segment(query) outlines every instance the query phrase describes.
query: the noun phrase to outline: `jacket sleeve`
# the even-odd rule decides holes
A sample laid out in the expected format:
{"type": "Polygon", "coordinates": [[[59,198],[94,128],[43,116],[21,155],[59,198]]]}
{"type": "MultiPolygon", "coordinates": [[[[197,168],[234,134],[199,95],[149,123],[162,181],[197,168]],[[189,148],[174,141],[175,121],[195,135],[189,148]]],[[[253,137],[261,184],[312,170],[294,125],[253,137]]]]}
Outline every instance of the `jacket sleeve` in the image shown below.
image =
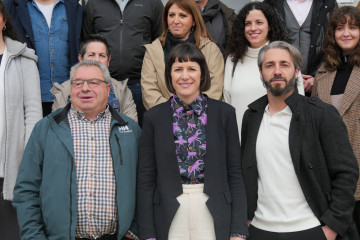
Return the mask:
{"type": "Polygon", "coordinates": [[[226,59],[224,78],[224,82],[223,97],[223,101],[229,104],[231,104],[231,97],[230,92],[232,81],[233,76],[232,72],[233,68],[233,64],[234,64],[231,59],[231,56],[228,56],[227,61],[226,59]]]}
{"type": "Polygon", "coordinates": [[[235,111],[233,108],[229,115],[227,120],[226,131],[226,145],[227,167],[227,172],[232,202],[231,201],[232,206],[231,207],[232,211],[231,216],[231,233],[237,233],[243,235],[248,235],[247,218],[247,202],[245,186],[242,172],[241,161],[241,152],[236,118],[235,111]]]}
{"type": "Polygon", "coordinates": [[[142,67],[141,76],[141,83],[142,93],[143,103],[144,105],[147,110],[154,106],[167,101],[168,99],[165,98],[161,92],[158,86],[158,83],[157,72],[148,51],[146,51],[145,54],[142,67]]]}
{"type": "Polygon", "coordinates": [[[156,187],[157,176],[156,169],[154,138],[154,127],[150,118],[148,114],[144,114],[142,135],[140,141],[139,156],[138,168],[137,183],[137,221],[139,229],[140,235],[140,239],[144,239],[151,238],[156,236],[155,225],[153,211],[153,205],[154,191],[156,187]]]}
{"type": "Polygon", "coordinates": [[[42,117],[41,95],[40,88],[40,81],[39,72],[35,61],[27,58],[21,57],[21,68],[20,72],[22,73],[23,85],[24,107],[25,129],[25,143],[27,142],[33,129],[35,125],[42,117]]]}
{"type": "Polygon", "coordinates": [[[87,39],[89,35],[97,33],[95,31],[95,29],[93,23],[93,9],[92,2],[93,1],[89,0],[85,6],[84,8],[83,15],[81,31],[81,39],[83,40],[87,39]]]}
{"type": "Polygon", "coordinates": [[[128,116],[137,122],[138,122],[138,117],[135,103],[133,99],[133,96],[131,91],[128,87],[125,89],[124,96],[125,94],[124,99],[125,99],[124,106],[123,114],[127,115],[128,116]]]}
{"type": "Polygon", "coordinates": [[[36,239],[42,240],[46,239],[44,231],[45,225],[44,227],[43,219],[40,207],[40,188],[42,179],[43,152],[40,133],[44,127],[38,123],[35,127],[26,146],[21,165],[20,166],[16,183],[14,190],[13,206],[16,208],[21,235],[21,240],[36,239]]]}
{"type": "Polygon", "coordinates": [[[319,129],[319,139],[324,156],[327,164],[327,170],[331,180],[331,190],[329,198],[329,207],[319,219],[340,235],[343,235],[352,222],[352,217],[354,205],[354,194],[356,189],[358,177],[358,164],[349,141],[346,127],[341,117],[337,111],[333,106],[329,105],[322,111],[321,118],[318,123],[319,129]]]}
{"type": "Polygon", "coordinates": [[[162,31],[162,20],[163,4],[160,0],[156,0],[155,2],[154,0],[155,7],[154,5],[153,15],[152,30],[152,36],[151,41],[153,41],[161,35],[162,31]]]}
{"type": "Polygon", "coordinates": [[[208,66],[210,73],[211,85],[209,90],[205,92],[204,93],[211,98],[218,100],[222,100],[222,96],[224,81],[224,58],[220,50],[215,43],[211,42],[205,46],[210,48],[209,53],[210,54],[206,56],[205,55],[208,66]]]}

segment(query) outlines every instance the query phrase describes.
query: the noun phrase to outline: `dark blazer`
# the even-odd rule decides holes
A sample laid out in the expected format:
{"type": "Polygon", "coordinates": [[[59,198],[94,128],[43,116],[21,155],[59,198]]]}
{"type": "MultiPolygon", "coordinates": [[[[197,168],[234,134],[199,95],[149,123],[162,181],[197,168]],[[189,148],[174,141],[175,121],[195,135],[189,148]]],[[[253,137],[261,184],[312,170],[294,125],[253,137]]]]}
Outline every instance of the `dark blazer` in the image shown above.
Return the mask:
{"type": "MultiPolygon", "coordinates": [[[[293,113],[289,131],[289,147],[296,174],[308,204],[320,222],[327,225],[340,235],[344,234],[351,224],[354,205],[354,193],[356,188],[358,176],[358,165],[349,141],[346,128],[340,115],[334,107],[314,97],[310,98],[302,96],[295,92],[285,100],[293,113]]],[[[256,152],[256,142],[259,129],[268,100],[266,95],[249,105],[249,109],[244,114],[241,134],[242,144],[242,163],[248,200],[248,218],[252,219],[257,208],[258,188],[257,182],[258,178],[256,152]]]]}
{"type": "MultiPolygon", "coordinates": [[[[176,157],[170,104],[170,100],[152,108],[145,113],[140,148],[137,183],[137,205],[140,239],[155,237],[159,240],[164,240],[168,238],[168,232],[173,218],[179,206],[176,197],[182,194],[182,184],[176,157]]],[[[207,144],[205,162],[204,193],[209,196],[207,206],[214,219],[216,238],[221,240],[230,238],[230,233],[248,234],[246,220],[246,197],[241,168],[240,148],[236,118],[234,108],[227,104],[209,98],[208,103],[207,115],[206,138],[207,144]]]]}
{"type": "MultiPolygon", "coordinates": [[[[29,48],[35,49],[34,35],[29,14],[27,7],[27,0],[3,0],[4,3],[12,19],[19,36],[20,41],[26,43],[29,48]]],[[[78,62],[78,57],[81,38],[80,39],[83,10],[82,6],[79,5],[77,0],[64,0],[65,7],[68,21],[69,50],[69,60],[71,66],[78,62]]]]}

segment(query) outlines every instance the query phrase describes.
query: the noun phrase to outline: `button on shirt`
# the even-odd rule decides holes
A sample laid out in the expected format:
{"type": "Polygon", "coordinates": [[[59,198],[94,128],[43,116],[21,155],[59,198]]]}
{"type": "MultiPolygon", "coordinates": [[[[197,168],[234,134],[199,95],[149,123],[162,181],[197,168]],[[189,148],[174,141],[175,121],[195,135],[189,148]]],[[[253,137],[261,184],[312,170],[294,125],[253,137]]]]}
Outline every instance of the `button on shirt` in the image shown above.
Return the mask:
{"type": "Polygon", "coordinates": [[[35,41],[35,50],[38,57],[38,65],[40,76],[41,92],[42,102],[53,102],[54,98],[50,90],[54,83],[57,82],[60,84],[69,79],[69,73],[70,69],[69,56],[68,28],[68,24],[64,0],[55,0],[55,6],[52,13],[50,29],[45,17],[34,0],[28,0],[27,4],[35,41]]]}
{"type": "Polygon", "coordinates": [[[207,97],[201,94],[197,97],[195,101],[189,105],[184,103],[174,94],[171,100],[171,104],[173,123],[173,131],[176,150],[176,155],[183,184],[189,184],[204,183],[204,169],[205,165],[204,161],[206,152],[206,144],[207,106],[207,97]]]}
{"type": "Polygon", "coordinates": [[[69,123],[73,140],[76,173],[77,189],[77,223],[75,232],[76,236],[82,238],[98,238],[106,234],[114,234],[117,230],[117,224],[116,185],[109,142],[110,132],[111,114],[108,108],[104,111],[98,114],[97,118],[93,120],[87,119],[84,114],[71,107],[68,116],[69,123]]]}

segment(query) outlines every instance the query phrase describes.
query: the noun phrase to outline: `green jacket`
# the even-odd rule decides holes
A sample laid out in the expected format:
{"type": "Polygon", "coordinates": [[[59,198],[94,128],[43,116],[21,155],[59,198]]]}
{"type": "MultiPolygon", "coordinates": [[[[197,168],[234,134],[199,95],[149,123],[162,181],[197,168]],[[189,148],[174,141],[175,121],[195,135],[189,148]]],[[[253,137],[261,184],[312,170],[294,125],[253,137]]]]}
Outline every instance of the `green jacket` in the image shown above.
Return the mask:
{"type": "MultiPolygon", "coordinates": [[[[52,239],[71,240],[75,239],[75,235],[77,208],[77,184],[72,137],[68,122],[67,115],[70,108],[70,103],[64,109],[60,109],[49,115],[37,123],[31,135],[25,150],[14,191],[13,204],[17,211],[22,240],[31,239],[52,239]]],[[[136,172],[138,155],[138,144],[141,132],[140,128],[135,121],[124,115],[118,113],[110,107],[112,116],[109,139],[116,183],[116,195],[118,214],[118,240],[126,233],[133,221],[135,209],[136,172]]]]}

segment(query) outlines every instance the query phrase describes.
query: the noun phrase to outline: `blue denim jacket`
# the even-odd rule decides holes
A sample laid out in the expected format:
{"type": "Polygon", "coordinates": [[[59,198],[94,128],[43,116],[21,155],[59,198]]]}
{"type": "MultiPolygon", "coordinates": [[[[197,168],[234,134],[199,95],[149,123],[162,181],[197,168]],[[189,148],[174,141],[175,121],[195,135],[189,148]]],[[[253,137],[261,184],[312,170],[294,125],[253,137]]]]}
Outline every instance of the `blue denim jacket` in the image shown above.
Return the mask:
{"type": "Polygon", "coordinates": [[[34,0],[30,1],[27,1],[28,9],[34,34],[35,44],[35,50],[38,57],[38,65],[40,76],[41,92],[42,102],[53,102],[54,98],[50,91],[51,88],[54,82],[58,82],[60,84],[69,79],[70,64],[69,61],[69,53],[68,24],[66,10],[64,4],[64,0],[58,0],[53,10],[50,28],[50,30],[45,18],[34,0]]]}

